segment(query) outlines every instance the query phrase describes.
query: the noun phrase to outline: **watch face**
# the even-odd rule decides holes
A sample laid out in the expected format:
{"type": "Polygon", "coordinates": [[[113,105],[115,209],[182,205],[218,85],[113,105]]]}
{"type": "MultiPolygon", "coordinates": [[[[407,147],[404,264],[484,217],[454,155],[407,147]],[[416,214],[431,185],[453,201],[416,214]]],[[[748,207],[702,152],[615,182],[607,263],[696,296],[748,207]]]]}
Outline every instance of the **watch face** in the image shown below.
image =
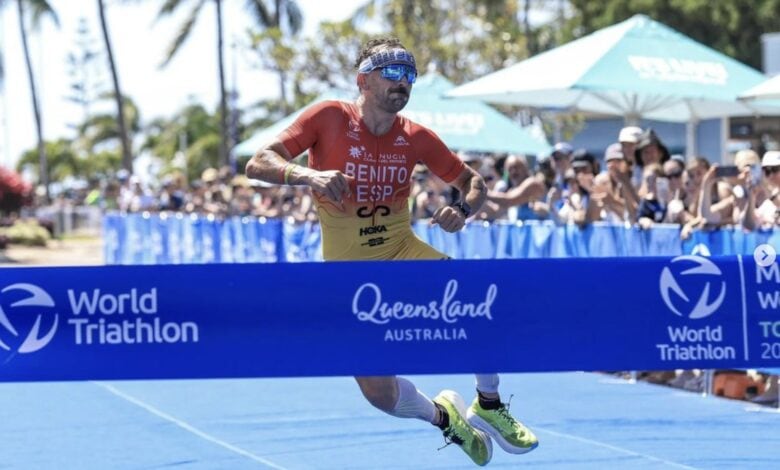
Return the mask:
{"type": "Polygon", "coordinates": [[[469,205],[465,202],[459,202],[458,205],[461,210],[467,218],[471,213],[471,209],[469,205]]]}

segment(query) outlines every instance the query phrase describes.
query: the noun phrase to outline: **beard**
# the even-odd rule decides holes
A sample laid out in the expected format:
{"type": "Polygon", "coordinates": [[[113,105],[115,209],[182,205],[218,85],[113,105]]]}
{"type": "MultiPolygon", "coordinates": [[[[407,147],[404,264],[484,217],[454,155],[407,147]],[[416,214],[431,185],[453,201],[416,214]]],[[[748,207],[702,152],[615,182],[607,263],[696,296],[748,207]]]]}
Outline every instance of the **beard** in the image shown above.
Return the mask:
{"type": "Polygon", "coordinates": [[[380,102],[380,107],[387,112],[397,113],[403,109],[406,105],[408,103],[410,90],[404,87],[397,87],[388,90],[387,95],[380,102]]]}

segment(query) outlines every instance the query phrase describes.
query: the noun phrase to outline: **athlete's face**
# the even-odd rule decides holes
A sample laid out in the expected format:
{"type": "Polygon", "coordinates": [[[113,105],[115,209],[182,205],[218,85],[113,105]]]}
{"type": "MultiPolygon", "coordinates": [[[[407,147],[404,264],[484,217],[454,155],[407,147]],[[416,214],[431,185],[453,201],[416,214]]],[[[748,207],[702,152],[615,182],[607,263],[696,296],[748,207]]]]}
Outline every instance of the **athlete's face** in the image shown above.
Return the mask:
{"type": "Polygon", "coordinates": [[[390,113],[397,113],[405,107],[409,99],[412,87],[405,76],[398,81],[396,81],[382,77],[381,70],[375,70],[365,75],[365,86],[364,90],[367,97],[371,97],[378,107],[384,111],[390,113]]]}

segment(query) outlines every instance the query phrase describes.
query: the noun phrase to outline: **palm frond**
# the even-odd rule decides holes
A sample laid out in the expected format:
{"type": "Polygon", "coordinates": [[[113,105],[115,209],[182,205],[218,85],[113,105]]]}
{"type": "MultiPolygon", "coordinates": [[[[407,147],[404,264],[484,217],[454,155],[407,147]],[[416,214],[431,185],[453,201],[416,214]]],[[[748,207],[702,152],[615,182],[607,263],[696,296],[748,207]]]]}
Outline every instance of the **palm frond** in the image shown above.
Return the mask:
{"type": "Polygon", "coordinates": [[[51,18],[55,25],[59,28],[60,24],[58,16],[56,12],[47,0],[27,0],[31,12],[32,24],[34,28],[38,27],[42,18],[47,17],[51,18]]]}
{"type": "Polygon", "coordinates": [[[157,14],[157,19],[167,16],[173,13],[179,6],[183,4],[183,0],[165,0],[159,10],[157,14]]]}
{"type": "Polygon", "coordinates": [[[180,28],[176,36],[168,48],[165,59],[159,67],[164,67],[168,65],[172,59],[176,54],[182,45],[188,38],[198,17],[198,15],[206,0],[199,0],[193,7],[188,16],[180,28]]]}
{"type": "Polygon", "coordinates": [[[284,4],[288,25],[290,29],[290,33],[293,35],[297,35],[302,30],[304,19],[301,8],[295,0],[287,0],[284,4]]]}
{"type": "Polygon", "coordinates": [[[255,17],[258,23],[264,27],[268,27],[273,26],[273,17],[265,4],[264,0],[248,0],[247,2],[248,8],[252,13],[255,17]]]}

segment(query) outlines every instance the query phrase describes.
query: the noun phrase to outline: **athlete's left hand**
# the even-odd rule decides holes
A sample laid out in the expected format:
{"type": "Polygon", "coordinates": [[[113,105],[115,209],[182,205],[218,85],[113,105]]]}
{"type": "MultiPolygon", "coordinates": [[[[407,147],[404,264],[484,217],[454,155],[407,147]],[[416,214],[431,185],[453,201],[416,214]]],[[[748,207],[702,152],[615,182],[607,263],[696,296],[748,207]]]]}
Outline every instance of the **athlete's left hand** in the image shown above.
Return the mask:
{"type": "Polygon", "coordinates": [[[451,233],[459,231],[464,227],[466,219],[465,215],[457,208],[450,206],[444,206],[436,210],[431,219],[431,225],[437,224],[444,230],[451,233]]]}

